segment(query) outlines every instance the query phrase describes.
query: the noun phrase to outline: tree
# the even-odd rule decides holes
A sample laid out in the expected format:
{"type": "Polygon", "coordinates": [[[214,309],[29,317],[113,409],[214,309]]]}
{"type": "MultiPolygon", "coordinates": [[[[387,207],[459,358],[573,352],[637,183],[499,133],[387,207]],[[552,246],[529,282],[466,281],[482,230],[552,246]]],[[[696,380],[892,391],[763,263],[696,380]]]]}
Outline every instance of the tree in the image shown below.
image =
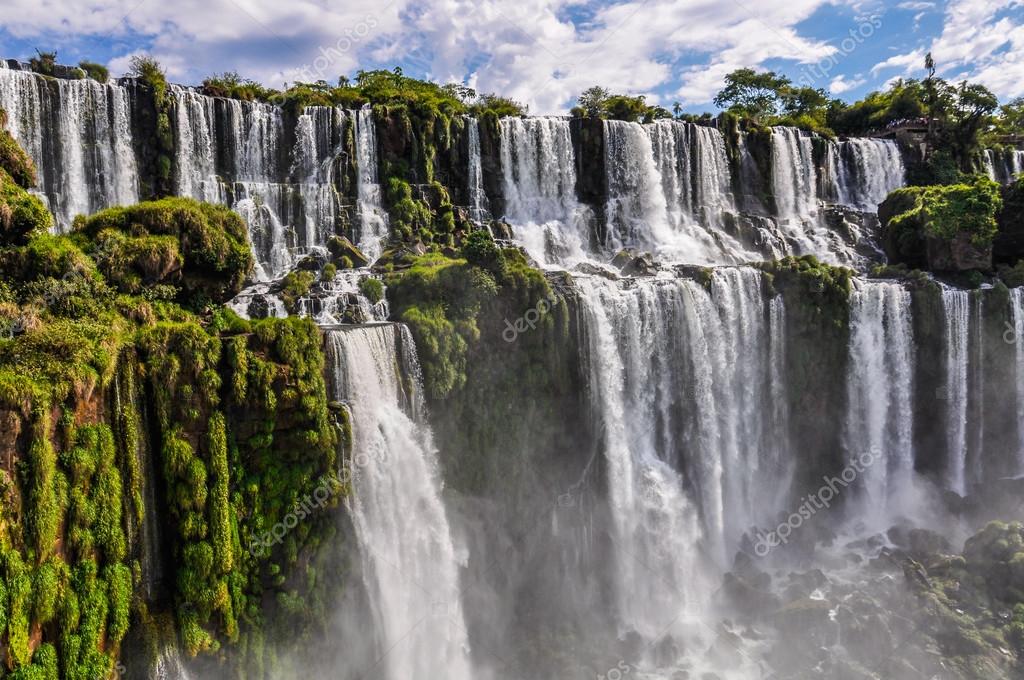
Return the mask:
{"type": "Polygon", "coordinates": [[[606,103],[610,96],[609,91],[602,87],[598,86],[593,86],[584,91],[578,98],[578,106],[587,117],[601,117],[605,110],[606,103]]]}
{"type": "Polygon", "coordinates": [[[677,119],[681,117],[682,113],[682,107],[679,101],[675,101],[672,108],[673,116],[677,119]]]}
{"type": "Polygon", "coordinates": [[[785,114],[794,116],[809,115],[814,116],[823,114],[829,102],[829,98],[825,90],[808,87],[795,88],[791,87],[785,87],[780,90],[780,97],[785,114]]]}
{"type": "Polygon", "coordinates": [[[717,106],[748,115],[759,120],[779,114],[782,103],[782,93],[790,88],[791,81],[787,78],[770,71],[759,73],[749,68],[743,68],[726,75],[726,86],[716,95],[714,102],[717,106]]]}

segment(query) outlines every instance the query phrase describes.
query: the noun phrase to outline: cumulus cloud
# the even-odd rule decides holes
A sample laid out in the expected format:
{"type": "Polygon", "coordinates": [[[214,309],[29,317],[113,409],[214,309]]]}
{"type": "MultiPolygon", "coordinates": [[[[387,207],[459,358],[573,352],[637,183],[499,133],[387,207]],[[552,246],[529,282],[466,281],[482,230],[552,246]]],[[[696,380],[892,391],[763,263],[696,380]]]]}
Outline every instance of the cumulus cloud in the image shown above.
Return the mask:
{"type": "Polygon", "coordinates": [[[832,94],[839,95],[856,88],[867,82],[865,78],[855,77],[849,80],[844,75],[840,75],[832,80],[829,87],[832,94]]]}
{"type": "Polygon", "coordinates": [[[795,0],[757,4],[743,0],[615,0],[608,2],[573,0],[383,0],[292,0],[181,0],[175,4],[153,0],[5,0],[4,31],[16,37],[54,36],[119,38],[128,46],[110,62],[115,73],[123,71],[133,51],[147,50],[165,65],[172,79],[193,83],[210,74],[231,69],[275,87],[287,82],[322,78],[329,81],[357,69],[400,64],[412,75],[425,75],[441,82],[464,79],[479,90],[499,92],[526,102],[535,113],[562,112],[583,89],[595,84],[630,93],[659,92],[664,103],[707,104],[732,69],[785,62],[796,65],[816,63],[836,52],[835,46],[806,34],[800,25],[826,6],[847,5],[856,11],[856,0],[795,0]]]}
{"type": "Polygon", "coordinates": [[[922,68],[925,53],[930,51],[935,59],[938,73],[953,80],[968,79],[984,84],[1002,98],[1016,97],[1024,93],[1024,0],[950,0],[945,9],[942,33],[928,45],[890,58],[875,65],[872,70],[873,75],[888,69],[901,69],[902,75],[913,75],[922,68]]]}

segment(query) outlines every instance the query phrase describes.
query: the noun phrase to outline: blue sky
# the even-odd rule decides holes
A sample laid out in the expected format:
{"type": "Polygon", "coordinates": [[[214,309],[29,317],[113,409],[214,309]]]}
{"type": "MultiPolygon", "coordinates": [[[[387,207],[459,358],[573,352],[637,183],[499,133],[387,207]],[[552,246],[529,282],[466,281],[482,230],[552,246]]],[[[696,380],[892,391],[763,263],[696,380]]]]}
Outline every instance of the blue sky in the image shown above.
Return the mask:
{"type": "Polygon", "coordinates": [[[987,85],[1004,100],[1024,94],[1024,0],[969,0],[880,2],[876,0],[503,0],[291,0],[104,0],[4,0],[0,27],[0,56],[26,58],[37,49],[56,49],[62,62],[73,63],[86,58],[109,65],[115,76],[123,73],[132,54],[146,52],[157,56],[175,82],[197,83],[206,75],[231,69],[275,87],[294,80],[335,79],[358,69],[400,66],[408,74],[446,82],[457,80],[527,102],[535,113],[564,113],[581,90],[598,83],[614,91],[641,94],[669,107],[677,100],[689,111],[708,110],[725,74],[738,67],[769,68],[852,101],[898,77],[920,76],[925,52],[932,50],[943,76],[953,79],[971,78],[987,85]]]}

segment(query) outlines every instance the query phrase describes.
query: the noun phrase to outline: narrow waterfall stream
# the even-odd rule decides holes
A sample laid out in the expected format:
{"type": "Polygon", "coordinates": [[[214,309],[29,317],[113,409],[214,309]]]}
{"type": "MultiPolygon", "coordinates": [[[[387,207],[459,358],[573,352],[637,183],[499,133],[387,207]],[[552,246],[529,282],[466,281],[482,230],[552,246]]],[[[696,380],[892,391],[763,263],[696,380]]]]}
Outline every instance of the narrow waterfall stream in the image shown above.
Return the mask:
{"type": "Polygon", "coordinates": [[[387,651],[373,676],[393,680],[416,678],[444,678],[470,680],[469,648],[459,585],[459,568],[464,558],[456,553],[441,496],[442,482],[438,468],[437,454],[429,428],[425,423],[418,363],[411,335],[403,325],[387,324],[327,332],[327,353],[335,397],[351,405],[354,437],[353,490],[350,505],[376,628],[387,651]]]}
{"type": "Polygon", "coordinates": [[[847,384],[849,405],[845,441],[850,456],[868,454],[875,461],[863,474],[864,509],[877,514],[885,514],[889,501],[898,497],[910,483],[915,459],[913,441],[913,403],[914,351],[910,294],[900,284],[885,282],[863,282],[851,297],[850,367],[847,384]]]}

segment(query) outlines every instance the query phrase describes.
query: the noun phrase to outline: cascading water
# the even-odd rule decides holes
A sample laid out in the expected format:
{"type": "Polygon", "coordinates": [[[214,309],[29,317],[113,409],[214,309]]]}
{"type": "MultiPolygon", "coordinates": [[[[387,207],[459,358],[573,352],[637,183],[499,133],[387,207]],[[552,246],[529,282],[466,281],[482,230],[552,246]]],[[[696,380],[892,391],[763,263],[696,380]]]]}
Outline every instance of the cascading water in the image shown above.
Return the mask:
{"type": "Polygon", "coordinates": [[[87,215],[109,207],[136,203],[139,197],[137,161],[134,154],[129,98],[125,88],[113,83],[102,84],[88,78],[79,80],[47,79],[34,73],[1,67],[0,72],[0,106],[8,113],[8,130],[34,161],[38,177],[37,190],[54,214],[57,231],[67,231],[76,215],[87,215]]]}
{"type": "Polygon", "coordinates": [[[942,396],[946,403],[947,443],[947,482],[950,488],[961,494],[965,493],[967,484],[966,469],[968,442],[967,433],[969,373],[968,369],[970,330],[970,292],[952,289],[943,289],[942,295],[945,318],[946,364],[946,383],[943,389],[942,396]]]}
{"type": "Polygon", "coordinates": [[[1010,149],[984,149],[982,158],[983,168],[987,176],[994,181],[1004,184],[1011,184],[1020,173],[1024,172],[1024,150],[1008,148],[1010,149]]]}
{"type": "Polygon", "coordinates": [[[490,208],[488,200],[483,184],[483,174],[480,143],[479,122],[475,117],[466,117],[468,156],[467,191],[470,204],[470,218],[478,222],[482,222],[488,219],[490,208]]]}
{"type": "Polygon", "coordinates": [[[895,282],[861,282],[850,299],[850,344],[847,382],[848,408],[845,437],[846,450],[850,456],[870,455],[875,462],[863,472],[862,489],[866,495],[864,506],[875,512],[886,510],[887,503],[907,487],[914,467],[913,438],[913,398],[914,352],[910,293],[895,282]]]}
{"type": "Polygon", "coordinates": [[[588,348],[596,422],[603,436],[616,556],[615,579],[622,622],[644,636],[655,636],[676,620],[698,617],[705,603],[702,577],[727,560],[744,530],[772,516],[788,494],[791,472],[784,457],[788,439],[785,406],[768,414],[762,406],[772,400],[783,402],[784,310],[780,299],[766,300],[760,272],[750,269],[722,269],[713,273],[710,290],[689,279],[644,279],[628,285],[598,277],[578,277],[588,348]]]}
{"type": "Polygon", "coordinates": [[[500,121],[501,136],[500,153],[504,178],[505,218],[513,228],[515,236],[538,261],[547,264],[562,264],[585,258],[590,244],[589,226],[586,214],[576,197],[576,175],[573,149],[568,119],[549,117],[545,118],[505,118],[500,121]]]}
{"type": "Polygon", "coordinates": [[[794,128],[778,127],[772,130],[772,153],[773,189],[776,205],[776,212],[779,218],[790,222],[799,223],[814,218],[817,213],[817,181],[811,137],[794,128]]]}
{"type": "Polygon", "coordinates": [[[294,149],[284,149],[285,127],[282,109],[268,104],[208,97],[186,87],[170,86],[174,102],[174,126],[176,137],[176,194],[227,205],[242,215],[247,223],[257,263],[257,280],[268,280],[284,274],[300,256],[322,246],[332,229],[337,211],[337,199],[333,186],[333,158],[338,154],[345,111],[313,106],[302,112],[296,124],[294,149]]]}
{"type": "Polygon", "coordinates": [[[371,262],[379,257],[383,248],[383,242],[388,232],[388,216],[382,205],[382,190],[379,181],[377,139],[372,109],[368,105],[355,113],[356,136],[356,153],[358,172],[358,210],[360,226],[359,247],[371,262]]]}
{"type": "Polygon", "coordinates": [[[436,451],[428,428],[424,423],[419,371],[412,336],[404,326],[386,324],[327,332],[328,361],[336,398],[349,403],[353,417],[353,451],[360,464],[353,465],[353,492],[349,504],[362,558],[365,584],[373,610],[374,623],[385,650],[376,676],[391,680],[415,678],[443,678],[467,680],[472,677],[460,592],[458,571],[461,558],[456,553],[442,499],[436,451]]]}
{"type": "Polygon", "coordinates": [[[894,141],[868,138],[857,138],[836,143],[830,142],[828,146],[829,165],[835,184],[834,191],[839,204],[867,212],[875,212],[879,204],[894,190],[905,184],[905,169],[898,145],[894,141]]]}
{"type": "Polygon", "coordinates": [[[1017,287],[1010,290],[1012,326],[1012,336],[1004,332],[1004,340],[1012,340],[1015,354],[1015,383],[1018,442],[1016,474],[1024,475],[1024,287],[1017,287]]]}
{"type": "Polygon", "coordinates": [[[721,229],[723,214],[733,210],[730,189],[730,178],[724,141],[716,129],[672,121],[661,121],[644,126],[618,121],[605,121],[606,167],[608,178],[608,249],[613,250],[628,246],[657,251],[670,259],[696,263],[733,263],[757,258],[755,254],[744,250],[735,240],[721,229]]]}

